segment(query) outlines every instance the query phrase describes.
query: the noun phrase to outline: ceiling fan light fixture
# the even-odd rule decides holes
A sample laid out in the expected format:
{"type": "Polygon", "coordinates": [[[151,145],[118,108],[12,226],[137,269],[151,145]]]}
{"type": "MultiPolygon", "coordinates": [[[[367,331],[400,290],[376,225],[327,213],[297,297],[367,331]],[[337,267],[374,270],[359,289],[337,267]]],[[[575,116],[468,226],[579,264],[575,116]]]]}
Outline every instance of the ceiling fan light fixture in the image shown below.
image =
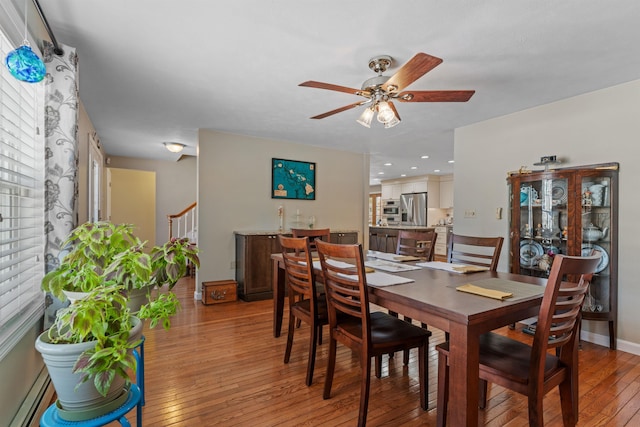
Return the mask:
{"type": "Polygon", "coordinates": [[[370,128],[371,122],[374,114],[374,110],[371,107],[367,107],[356,121],[363,126],[367,128],[370,128]]]}
{"type": "Polygon", "coordinates": [[[185,147],[185,144],[174,142],[165,142],[163,143],[167,150],[173,153],[178,153],[182,151],[185,147]]]}
{"type": "Polygon", "coordinates": [[[378,111],[377,120],[381,123],[385,124],[395,118],[395,114],[387,102],[382,101],[377,104],[378,111]]]}
{"type": "Polygon", "coordinates": [[[394,115],[392,119],[386,122],[385,121],[384,128],[387,129],[391,128],[393,127],[400,123],[401,120],[396,116],[394,115]]]}

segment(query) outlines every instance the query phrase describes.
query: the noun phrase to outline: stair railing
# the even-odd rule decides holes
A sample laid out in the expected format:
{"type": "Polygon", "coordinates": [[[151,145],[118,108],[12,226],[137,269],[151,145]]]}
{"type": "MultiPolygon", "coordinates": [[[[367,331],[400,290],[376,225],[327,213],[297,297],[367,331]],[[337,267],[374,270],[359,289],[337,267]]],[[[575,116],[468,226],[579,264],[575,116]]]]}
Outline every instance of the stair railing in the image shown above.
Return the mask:
{"type": "Polygon", "coordinates": [[[196,243],[198,223],[196,215],[196,210],[197,202],[195,202],[179,213],[167,215],[169,230],[169,239],[188,237],[190,241],[196,243]]]}

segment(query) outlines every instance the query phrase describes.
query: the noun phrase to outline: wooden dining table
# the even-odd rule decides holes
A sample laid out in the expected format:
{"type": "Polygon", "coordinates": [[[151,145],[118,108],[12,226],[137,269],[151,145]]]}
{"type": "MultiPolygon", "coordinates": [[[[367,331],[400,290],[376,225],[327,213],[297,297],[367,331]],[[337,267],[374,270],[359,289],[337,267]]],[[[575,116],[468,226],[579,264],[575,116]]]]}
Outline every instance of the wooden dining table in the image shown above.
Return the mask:
{"type": "MultiPolygon", "coordinates": [[[[485,271],[465,274],[430,268],[392,273],[414,280],[410,283],[380,287],[369,286],[370,302],[406,316],[449,333],[450,349],[450,375],[449,385],[452,398],[449,403],[449,418],[451,426],[478,426],[479,345],[479,337],[484,333],[537,315],[541,304],[544,287],[540,287],[540,293],[531,296],[531,285],[545,285],[546,279],[510,273],[485,271]],[[479,282],[487,279],[499,279],[527,289],[526,296],[519,296],[515,292],[513,298],[498,300],[455,290],[460,285],[479,282]]],[[[275,337],[280,336],[285,296],[285,273],[281,254],[273,254],[274,323],[273,328],[275,337]]]]}

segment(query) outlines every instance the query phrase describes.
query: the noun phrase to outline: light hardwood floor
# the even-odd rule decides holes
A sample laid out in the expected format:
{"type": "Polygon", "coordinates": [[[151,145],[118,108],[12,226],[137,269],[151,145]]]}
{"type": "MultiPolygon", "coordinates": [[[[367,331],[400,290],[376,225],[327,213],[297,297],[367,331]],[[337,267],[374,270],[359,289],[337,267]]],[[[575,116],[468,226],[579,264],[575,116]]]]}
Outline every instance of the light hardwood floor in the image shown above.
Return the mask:
{"type": "MultiPolygon", "coordinates": [[[[281,337],[274,338],[272,332],[272,300],[246,303],[241,301],[207,306],[193,299],[194,279],[185,279],[176,287],[182,303],[182,311],[173,321],[170,331],[145,329],[146,406],[143,411],[143,426],[354,426],[357,420],[359,392],[359,363],[349,350],[339,346],[337,366],[331,400],[322,400],[328,334],[325,326],[323,344],[319,347],[313,384],[308,388],[304,383],[307,359],[308,327],[304,324],[297,329],[290,364],[282,363],[286,341],[286,319],[281,337]]],[[[580,355],[580,426],[640,426],[640,357],[584,342],[580,355]]],[[[436,425],[437,356],[433,346],[444,340],[444,332],[433,329],[429,357],[429,411],[423,411],[419,406],[417,371],[417,352],[412,351],[409,369],[402,366],[402,357],[399,353],[391,362],[383,361],[383,377],[379,380],[372,375],[368,420],[368,426],[405,426],[436,425]]],[[[488,426],[528,426],[526,398],[496,386],[490,386],[487,409],[479,412],[481,422],[488,426]]],[[[554,391],[548,394],[544,402],[546,426],[562,426],[558,393],[554,391]]],[[[526,334],[504,328],[501,332],[526,340],[531,339],[526,334]]],[[[135,415],[133,411],[130,417],[134,426],[135,415]]]]}

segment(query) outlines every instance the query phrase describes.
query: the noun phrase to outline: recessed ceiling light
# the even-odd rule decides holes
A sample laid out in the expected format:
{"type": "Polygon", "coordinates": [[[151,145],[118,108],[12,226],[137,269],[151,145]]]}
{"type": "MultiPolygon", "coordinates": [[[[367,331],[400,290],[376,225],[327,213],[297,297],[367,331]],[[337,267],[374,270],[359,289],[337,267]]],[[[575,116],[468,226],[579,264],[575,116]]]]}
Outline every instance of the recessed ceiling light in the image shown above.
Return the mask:
{"type": "Polygon", "coordinates": [[[452,164],[456,161],[453,160],[449,160],[448,163],[452,164]]]}
{"type": "Polygon", "coordinates": [[[436,173],[440,172],[440,169],[435,169],[434,172],[436,173]]]}
{"type": "Polygon", "coordinates": [[[388,162],[383,165],[385,166],[390,166],[393,164],[388,162]]]}
{"type": "Polygon", "coordinates": [[[417,166],[412,166],[411,168],[412,170],[416,170],[417,168],[417,166]]]}
{"type": "Polygon", "coordinates": [[[384,175],[384,172],[378,172],[378,175],[384,175]]]}
{"type": "Polygon", "coordinates": [[[421,159],[427,159],[430,157],[428,155],[425,155],[421,156],[421,159]]]}
{"type": "Polygon", "coordinates": [[[406,177],[406,174],[402,174],[399,176],[403,177],[406,177]]]}

